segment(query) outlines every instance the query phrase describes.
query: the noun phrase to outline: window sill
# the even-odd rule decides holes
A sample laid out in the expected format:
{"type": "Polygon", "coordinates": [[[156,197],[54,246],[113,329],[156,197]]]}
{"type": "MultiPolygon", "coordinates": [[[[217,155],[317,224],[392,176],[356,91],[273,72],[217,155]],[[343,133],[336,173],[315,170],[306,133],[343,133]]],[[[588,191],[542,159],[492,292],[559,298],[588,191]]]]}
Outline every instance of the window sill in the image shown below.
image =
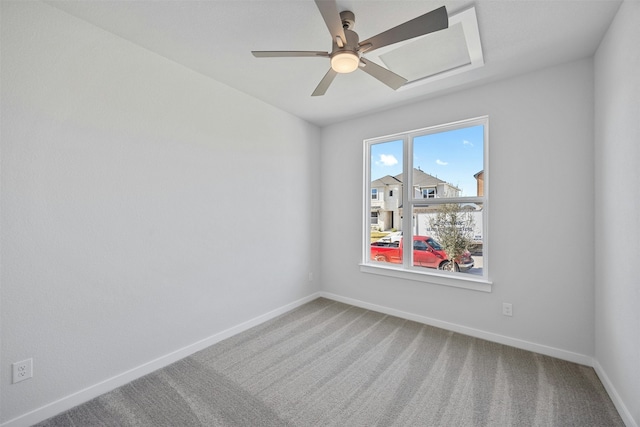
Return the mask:
{"type": "Polygon", "coordinates": [[[374,274],[403,279],[423,282],[484,292],[492,292],[492,282],[483,278],[475,276],[466,276],[462,273],[455,274],[437,273],[437,269],[432,272],[423,272],[415,270],[409,270],[399,267],[380,264],[381,265],[371,264],[360,264],[360,271],[366,273],[374,274]]]}

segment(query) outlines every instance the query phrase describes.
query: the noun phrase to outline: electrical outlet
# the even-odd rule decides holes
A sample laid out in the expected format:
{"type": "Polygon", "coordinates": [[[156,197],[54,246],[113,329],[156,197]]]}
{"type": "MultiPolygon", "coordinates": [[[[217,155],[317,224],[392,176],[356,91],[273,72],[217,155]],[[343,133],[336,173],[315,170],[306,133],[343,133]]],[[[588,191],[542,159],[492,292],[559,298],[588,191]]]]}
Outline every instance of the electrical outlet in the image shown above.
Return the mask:
{"type": "Polygon", "coordinates": [[[32,358],[31,358],[18,362],[12,364],[13,383],[17,383],[24,380],[31,378],[33,375],[33,362],[32,358]]]}
{"type": "Polygon", "coordinates": [[[502,314],[506,316],[513,316],[513,311],[512,304],[510,303],[503,303],[502,310],[502,314]]]}

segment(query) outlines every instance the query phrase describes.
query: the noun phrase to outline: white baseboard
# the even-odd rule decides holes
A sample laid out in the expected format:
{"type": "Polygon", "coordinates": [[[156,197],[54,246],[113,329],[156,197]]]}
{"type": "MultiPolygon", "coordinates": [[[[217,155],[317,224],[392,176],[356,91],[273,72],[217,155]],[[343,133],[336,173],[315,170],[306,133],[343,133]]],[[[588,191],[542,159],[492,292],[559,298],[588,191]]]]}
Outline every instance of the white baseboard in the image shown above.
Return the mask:
{"type": "Polygon", "coordinates": [[[597,359],[594,359],[594,369],[600,380],[603,384],[625,424],[628,427],[639,427],[638,423],[634,420],[630,411],[623,402],[611,381],[597,359]]]}
{"type": "Polygon", "coordinates": [[[47,419],[128,383],[152,372],[167,366],[192,354],[230,337],[274,318],[321,296],[319,292],[308,296],[283,306],[187,346],[91,386],[3,423],[0,427],[27,427],[47,419]]]}
{"type": "Polygon", "coordinates": [[[556,348],[485,331],[427,317],[375,304],[370,303],[347,297],[325,292],[320,292],[320,295],[325,298],[367,309],[436,327],[506,345],[542,354],[588,366],[593,366],[593,358],[589,356],[556,348]]]}

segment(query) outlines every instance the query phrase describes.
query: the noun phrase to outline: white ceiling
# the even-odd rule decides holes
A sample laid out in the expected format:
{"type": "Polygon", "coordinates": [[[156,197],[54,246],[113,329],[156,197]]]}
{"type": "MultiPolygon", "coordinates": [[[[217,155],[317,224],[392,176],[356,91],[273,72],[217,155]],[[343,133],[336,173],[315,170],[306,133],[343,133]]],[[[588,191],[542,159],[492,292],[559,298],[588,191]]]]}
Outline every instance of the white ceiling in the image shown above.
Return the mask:
{"type": "Polygon", "coordinates": [[[466,87],[576,59],[590,56],[594,53],[622,0],[417,0],[338,0],[338,10],[352,10],[356,17],[355,30],[363,40],[445,4],[450,16],[475,5],[485,65],[471,71],[405,90],[394,91],[361,71],[337,76],[324,97],[309,96],[329,68],[328,58],[254,58],[250,50],[308,50],[331,51],[331,40],[326,26],[313,0],[230,0],[180,1],[176,0],[136,1],[56,1],[47,3],[167,58],[318,125],[324,125],[433,96],[462,87],[466,87]]]}

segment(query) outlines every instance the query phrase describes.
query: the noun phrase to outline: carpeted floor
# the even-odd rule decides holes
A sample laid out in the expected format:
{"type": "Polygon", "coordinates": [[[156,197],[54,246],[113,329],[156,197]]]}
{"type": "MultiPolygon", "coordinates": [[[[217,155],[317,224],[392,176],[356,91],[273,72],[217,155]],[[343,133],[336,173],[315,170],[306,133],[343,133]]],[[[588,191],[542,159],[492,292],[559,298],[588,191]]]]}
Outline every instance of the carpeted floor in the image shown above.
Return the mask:
{"type": "Polygon", "coordinates": [[[482,340],[325,299],[318,299],[288,313],[233,337],[44,422],[40,426],[407,426],[625,426],[592,368],[482,340]]]}

